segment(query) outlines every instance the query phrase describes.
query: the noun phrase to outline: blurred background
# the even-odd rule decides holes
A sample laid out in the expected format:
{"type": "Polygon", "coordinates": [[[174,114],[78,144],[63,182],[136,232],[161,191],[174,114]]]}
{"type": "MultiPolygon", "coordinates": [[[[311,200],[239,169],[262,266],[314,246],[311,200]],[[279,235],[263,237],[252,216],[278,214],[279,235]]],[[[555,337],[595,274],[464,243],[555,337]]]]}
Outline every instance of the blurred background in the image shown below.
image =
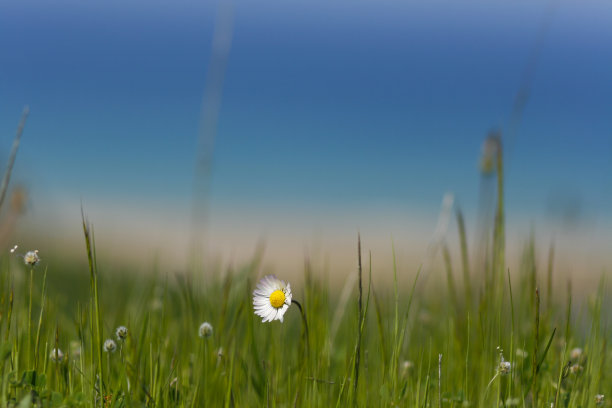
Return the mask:
{"type": "Polygon", "coordinates": [[[194,252],[224,264],[243,263],[263,242],[266,267],[282,276],[302,274],[305,256],[334,276],[342,277],[355,269],[357,232],[380,271],[391,265],[394,244],[401,269],[413,271],[428,257],[432,243],[445,237],[453,253],[459,250],[454,217],[438,220],[444,195],[452,192],[454,206],[465,213],[470,253],[477,252],[479,232],[495,204],[495,179],[482,168],[483,143],[490,131],[502,132],[508,255],[510,267],[520,261],[519,253],[533,234],[543,260],[554,242],[558,269],[565,274],[599,274],[612,264],[611,243],[612,233],[612,3],[606,1],[502,2],[469,1],[327,1],[289,2],[277,0],[223,2],[165,1],[47,2],[30,0],[0,3],[0,164],[5,167],[22,109],[27,104],[31,109],[9,187],[12,203],[3,208],[1,246],[8,251],[14,244],[55,256],[85,259],[81,225],[81,205],[94,226],[99,258],[108,263],[127,263],[144,272],[157,265],[172,272],[186,268],[194,252]]]}

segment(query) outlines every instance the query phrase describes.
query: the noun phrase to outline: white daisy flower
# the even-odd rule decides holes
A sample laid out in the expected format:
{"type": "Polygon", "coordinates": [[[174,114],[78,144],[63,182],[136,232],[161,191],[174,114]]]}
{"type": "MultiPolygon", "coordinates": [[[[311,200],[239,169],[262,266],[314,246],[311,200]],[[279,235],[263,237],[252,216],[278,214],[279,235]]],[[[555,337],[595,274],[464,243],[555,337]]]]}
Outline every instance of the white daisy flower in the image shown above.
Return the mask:
{"type": "Polygon", "coordinates": [[[272,275],[267,275],[261,279],[253,293],[253,302],[255,314],[262,317],[262,322],[270,322],[277,319],[283,322],[283,316],[291,304],[292,300],[292,295],[290,285],[272,275]]]}

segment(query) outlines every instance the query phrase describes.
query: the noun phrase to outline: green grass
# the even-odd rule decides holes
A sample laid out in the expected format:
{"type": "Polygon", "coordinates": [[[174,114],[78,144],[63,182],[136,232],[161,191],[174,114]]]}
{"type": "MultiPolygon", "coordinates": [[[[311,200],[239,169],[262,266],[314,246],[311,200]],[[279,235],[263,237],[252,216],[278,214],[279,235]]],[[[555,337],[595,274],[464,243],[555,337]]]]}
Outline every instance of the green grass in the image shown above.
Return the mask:
{"type": "MultiPolygon", "coordinates": [[[[371,270],[371,259],[363,257],[361,297],[356,285],[347,303],[341,305],[335,288],[330,288],[320,273],[307,266],[304,278],[292,285],[294,296],[302,303],[309,327],[307,340],[298,307],[292,305],[283,322],[262,323],[253,312],[250,296],[258,278],[264,274],[257,259],[238,270],[197,271],[177,276],[159,272],[135,276],[98,269],[92,236],[88,234],[90,266],[72,267],[50,256],[34,269],[33,286],[29,286],[30,269],[7,255],[3,258],[0,285],[0,352],[2,380],[1,406],[147,406],[368,406],[541,406],[582,407],[595,406],[595,395],[608,393],[612,385],[607,369],[610,357],[602,310],[606,295],[604,279],[588,300],[581,316],[573,316],[571,292],[560,294],[543,292],[539,283],[548,285],[549,270],[541,278],[537,273],[533,240],[526,247],[522,269],[496,277],[499,287],[486,289],[476,274],[463,282],[475,282],[474,288],[460,288],[434,276],[423,287],[418,272],[390,271],[396,278],[394,285],[379,285],[371,270]],[[129,337],[114,353],[104,353],[102,344],[121,324],[129,328],[129,337]],[[205,320],[215,328],[211,338],[199,338],[198,327],[205,320]],[[48,357],[56,346],[65,353],[59,364],[48,357]],[[582,357],[572,359],[569,352],[576,347],[583,349],[582,357]],[[337,333],[331,337],[333,321],[339,317],[337,333]],[[500,365],[502,359],[511,363],[507,374],[500,365]],[[457,293],[472,293],[473,303],[457,293]]],[[[449,269],[451,261],[448,250],[442,254],[449,269]]],[[[429,272],[442,278],[447,271],[429,272]]]]}

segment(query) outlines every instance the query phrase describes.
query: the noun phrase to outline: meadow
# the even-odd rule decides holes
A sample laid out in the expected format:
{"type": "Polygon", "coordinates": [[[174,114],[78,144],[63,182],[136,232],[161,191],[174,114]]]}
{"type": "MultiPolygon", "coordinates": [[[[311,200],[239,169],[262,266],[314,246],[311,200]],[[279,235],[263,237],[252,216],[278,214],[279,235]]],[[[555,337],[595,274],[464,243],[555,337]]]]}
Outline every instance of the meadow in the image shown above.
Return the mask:
{"type": "Polygon", "coordinates": [[[279,274],[278,278],[291,285],[292,300],[282,321],[263,322],[254,312],[253,293],[259,280],[267,273],[262,263],[263,250],[256,253],[251,261],[239,267],[195,266],[182,274],[155,269],[146,274],[134,274],[129,270],[107,270],[104,254],[97,254],[92,226],[83,214],[83,263],[70,263],[58,256],[15,248],[2,254],[0,269],[0,325],[1,405],[8,407],[121,407],[125,406],[230,407],[263,406],[267,407],[388,406],[419,407],[511,406],[526,407],[583,407],[606,406],[612,383],[607,374],[610,360],[604,303],[607,293],[604,278],[589,296],[573,296],[571,281],[556,283],[554,247],[549,248],[547,265],[538,265],[534,240],[527,241],[518,271],[506,268],[502,149],[493,150],[497,155],[483,165],[483,171],[497,182],[495,215],[482,259],[470,258],[463,216],[457,207],[454,213],[460,235],[440,241],[436,253],[445,267],[425,273],[418,264],[411,271],[392,269],[393,283],[382,283],[372,272],[372,256],[356,237],[354,284],[346,284],[343,290],[328,283],[331,271],[318,270],[305,260],[302,280],[292,283],[279,274]],[[459,249],[460,259],[451,259],[450,245],[459,249]]]}

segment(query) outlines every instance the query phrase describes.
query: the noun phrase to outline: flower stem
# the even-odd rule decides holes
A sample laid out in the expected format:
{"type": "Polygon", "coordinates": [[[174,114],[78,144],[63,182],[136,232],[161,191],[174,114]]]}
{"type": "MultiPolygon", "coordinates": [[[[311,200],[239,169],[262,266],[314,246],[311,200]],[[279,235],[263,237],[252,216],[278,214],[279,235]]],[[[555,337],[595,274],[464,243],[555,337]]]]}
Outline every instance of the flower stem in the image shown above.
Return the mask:
{"type": "Polygon", "coordinates": [[[305,341],[306,347],[306,353],[308,356],[309,350],[309,333],[307,321],[306,316],[304,310],[302,306],[298,301],[294,300],[292,300],[292,304],[297,304],[295,305],[299,308],[301,315],[303,324],[305,341]]]}
{"type": "Polygon", "coordinates": [[[28,311],[27,332],[28,334],[27,339],[28,361],[28,365],[32,366],[31,356],[31,352],[30,348],[31,344],[31,334],[32,302],[32,295],[33,279],[33,275],[34,269],[30,267],[29,293],[29,302],[28,311]]]}

